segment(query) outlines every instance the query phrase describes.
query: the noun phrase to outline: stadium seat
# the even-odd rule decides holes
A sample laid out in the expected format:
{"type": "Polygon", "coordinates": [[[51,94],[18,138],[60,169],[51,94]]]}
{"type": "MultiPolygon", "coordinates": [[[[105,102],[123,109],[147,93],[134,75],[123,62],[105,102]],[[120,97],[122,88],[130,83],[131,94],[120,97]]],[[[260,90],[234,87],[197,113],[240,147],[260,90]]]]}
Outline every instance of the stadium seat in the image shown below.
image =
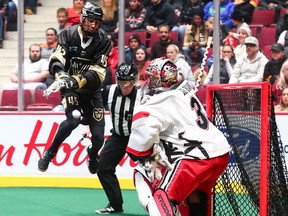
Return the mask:
{"type": "Polygon", "coordinates": [[[56,106],[60,104],[61,104],[61,96],[59,91],[51,93],[48,97],[44,97],[43,94],[43,90],[38,89],[40,90],[36,90],[34,94],[34,103],[27,106],[26,109],[28,111],[50,111],[56,106]]]}
{"type": "Polygon", "coordinates": [[[130,36],[134,34],[138,34],[139,37],[142,44],[144,44],[146,47],[146,31],[142,31],[144,32],[125,32],[125,46],[129,46],[129,40],[130,36]]]}
{"type": "Polygon", "coordinates": [[[262,48],[262,52],[270,61],[272,58],[272,56],[271,53],[272,55],[271,50],[271,45],[266,45],[262,48]]]}
{"type": "Polygon", "coordinates": [[[273,26],[269,27],[264,27],[261,29],[261,33],[258,38],[259,44],[260,49],[263,49],[266,45],[270,45],[270,46],[275,43],[276,28],[275,26],[271,27],[273,26]]]}
{"type": "Polygon", "coordinates": [[[265,26],[269,26],[274,23],[275,10],[254,10],[252,17],[252,19],[250,24],[253,25],[257,24],[256,25],[261,24],[265,26]]]}
{"type": "MultiPolygon", "coordinates": [[[[0,107],[0,111],[17,111],[18,109],[18,90],[3,90],[2,95],[2,99],[0,107]]],[[[23,109],[25,110],[27,106],[31,103],[31,94],[30,90],[24,90],[24,98],[23,109]]]]}

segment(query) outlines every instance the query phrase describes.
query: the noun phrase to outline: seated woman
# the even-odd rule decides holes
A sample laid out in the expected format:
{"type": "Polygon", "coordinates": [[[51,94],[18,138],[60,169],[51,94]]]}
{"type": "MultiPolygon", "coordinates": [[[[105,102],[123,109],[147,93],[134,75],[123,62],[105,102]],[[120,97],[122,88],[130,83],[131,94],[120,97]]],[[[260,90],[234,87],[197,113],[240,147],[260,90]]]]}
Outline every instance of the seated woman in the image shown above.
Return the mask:
{"type": "MultiPolygon", "coordinates": [[[[219,74],[220,80],[220,84],[225,84],[229,83],[230,76],[233,71],[233,68],[236,63],[235,54],[234,56],[233,47],[230,45],[225,45],[221,48],[220,63],[220,76],[219,74]]],[[[214,70],[213,63],[209,70],[209,72],[203,83],[203,85],[208,85],[206,84],[212,83],[213,77],[213,72],[214,70]]]]}
{"type": "Polygon", "coordinates": [[[282,96],[280,98],[280,103],[274,107],[274,110],[277,111],[288,111],[288,86],[285,86],[282,91],[282,96]]]}
{"type": "MultiPolygon", "coordinates": [[[[126,32],[135,31],[146,31],[145,26],[144,28],[144,23],[146,15],[146,10],[143,5],[141,0],[132,0],[128,2],[130,3],[129,4],[125,14],[125,30],[126,32]]],[[[116,31],[117,33],[118,31],[118,27],[116,31]]]]}
{"type": "Polygon", "coordinates": [[[141,87],[145,84],[147,77],[146,70],[150,63],[150,60],[148,60],[148,55],[146,51],[147,50],[141,47],[138,47],[135,51],[134,61],[133,62],[135,65],[137,69],[138,73],[138,79],[136,85],[136,86],[140,88],[141,87]]]}

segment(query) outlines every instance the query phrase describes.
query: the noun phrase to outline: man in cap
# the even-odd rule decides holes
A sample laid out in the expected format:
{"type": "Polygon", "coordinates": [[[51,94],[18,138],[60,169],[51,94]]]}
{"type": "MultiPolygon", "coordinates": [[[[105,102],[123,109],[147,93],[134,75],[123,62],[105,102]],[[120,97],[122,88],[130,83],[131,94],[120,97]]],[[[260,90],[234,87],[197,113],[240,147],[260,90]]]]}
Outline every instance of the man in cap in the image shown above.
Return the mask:
{"type": "Polygon", "coordinates": [[[240,58],[239,59],[235,65],[229,81],[229,83],[255,82],[257,82],[262,81],[263,71],[264,73],[264,68],[268,60],[263,54],[263,53],[259,51],[259,43],[257,39],[257,38],[250,36],[245,39],[244,45],[245,43],[246,47],[246,50],[247,56],[240,58]]]}
{"type": "Polygon", "coordinates": [[[277,77],[280,73],[281,68],[283,64],[286,60],[286,58],[283,45],[279,43],[276,43],[271,46],[271,53],[272,59],[268,61],[264,68],[263,81],[266,81],[273,85],[277,77]]]}

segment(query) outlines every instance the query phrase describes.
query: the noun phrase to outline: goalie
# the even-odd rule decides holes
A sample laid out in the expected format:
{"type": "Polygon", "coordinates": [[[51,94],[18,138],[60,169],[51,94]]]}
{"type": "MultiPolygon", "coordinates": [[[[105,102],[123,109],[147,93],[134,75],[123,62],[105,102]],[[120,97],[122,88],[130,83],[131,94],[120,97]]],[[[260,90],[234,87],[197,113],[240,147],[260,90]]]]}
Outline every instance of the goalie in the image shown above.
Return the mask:
{"type": "Polygon", "coordinates": [[[182,216],[184,215],[203,216],[207,215],[207,195],[211,194],[213,186],[228,164],[230,147],[224,135],[210,122],[202,105],[196,96],[192,86],[187,81],[177,82],[177,70],[175,65],[169,60],[156,59],[152,61],[147,70],[149,77],[147,88],[143,90],[146,93],[139,106],[135,108],[134,113],[131,133],[128,145],[126,150],[131,158],[138,161],[145,171],[144,173],[135,170],[134,177],[134,181],[140,203],[144,209],[148,211],[150,215],[175,215],[179,209],[182,216]],[[189,207],[183,208],[183,203],[187,203],[189,207]]]}
{"type": "Polygon", "coordinates": [[[97,164],[98,151],[102,147],[104,139],[104,129],[105,125],[104,116],[104,110],[101,93],[101,85],[106,73],[107,61],[110,50],[111,43],[106,34],[100,27],[103,16],[103,11],[97,4],[86,2],[82,10],[80,19],[82,24],[72,26],[62,31],[58,37],[58,46],[52,54],[49,61],[49,68],[50,74],[55,75],[56,81],[50,87],[45,90],[44,96],[48,96],[52,92],[60,90],[63,99],[62,102],[65,110],[66,118],[60,125],[51,146],[44,153],[38,162],[38,169],[43,172],[47,170],[50,162],[56,154],[60,145],[80,123],[88,124],[92,135],[92,147],[87,149],[89,158],[88,163],[88,170],[94,175],[97,171],[98,162],[97,164]],[[81,113],[83,118],[81,121],[81,113]]]}

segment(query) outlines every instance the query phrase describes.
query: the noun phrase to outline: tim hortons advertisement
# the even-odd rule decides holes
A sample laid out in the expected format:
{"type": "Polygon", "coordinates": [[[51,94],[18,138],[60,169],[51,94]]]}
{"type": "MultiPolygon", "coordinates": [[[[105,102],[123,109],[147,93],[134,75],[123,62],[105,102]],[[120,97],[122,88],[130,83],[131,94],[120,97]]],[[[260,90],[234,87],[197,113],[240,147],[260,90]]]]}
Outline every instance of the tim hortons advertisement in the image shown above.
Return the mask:
{"type": "MultiPolygon", "coordinates": [[[[92,187],[96,186],[94,180],[97,179],[97,175],[91,175],[88,170],[86,164],[87,159],[86,146],[90,144],[90,140],[86,138],[82,140],[82,133],[86,127],[80,124],[65,141],[60,147],[56,157],[49,165],[49,169],[45,172],[40,172],[37,168],[37,164],[40,157],[43,153],[51,144],[58,128],[60,123],[65,119],[64,113],[50,112],[37,113],[27,112],[0,112],[0,129],[1,133],[0,140],[0,186],[61,186],[77,186],[78,184],[69,184],[70,179],[93,179],[92,187]],[[60,178],[64,179],[61,183],[57,182],[60,178]],[[21,178],[21,181],[15,181],[13,180],[21,178]]],[[[132,182],[133,169],[138,165],[129,158],[127,153],[117,167],[117,175],[120,180],[120,184],[128,184],[127,188],[133,187],[133,180],[132,182]]],[[[280,131],[283,144],[283,150],[285,154],[286,164],[288,160],[288,135],[287,131],[288,113],[281,113],[276,116],[278,127],[280,131]]],[[[105,133],[105,137],[109,136],[112,125],[109,114],[106,113],[105,118],[106,122],[105,133]]],[[[85,186],[90,187],[89,183],[85,182],[85,186]]]]}

